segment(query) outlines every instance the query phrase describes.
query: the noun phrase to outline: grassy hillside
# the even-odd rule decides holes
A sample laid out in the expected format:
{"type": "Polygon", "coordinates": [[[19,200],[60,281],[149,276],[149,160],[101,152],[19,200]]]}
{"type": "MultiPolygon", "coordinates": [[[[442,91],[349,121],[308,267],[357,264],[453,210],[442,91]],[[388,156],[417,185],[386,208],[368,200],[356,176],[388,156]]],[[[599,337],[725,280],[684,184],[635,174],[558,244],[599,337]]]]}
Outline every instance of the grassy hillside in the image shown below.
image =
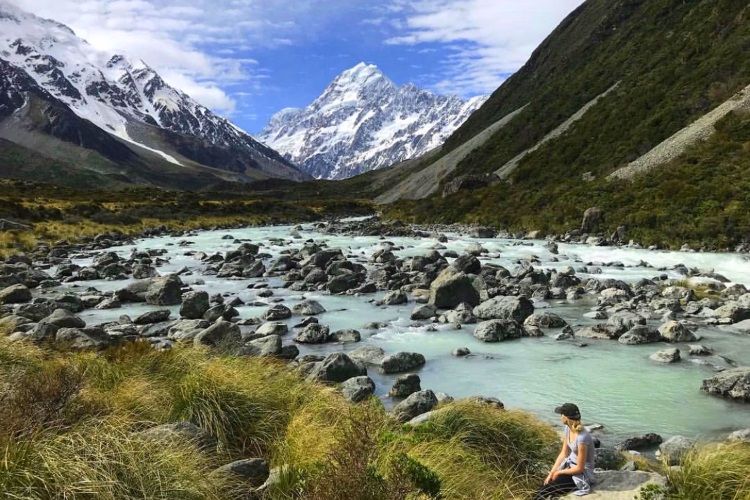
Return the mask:
{"type": "Polygon", "coordinates": [[[526,104],[527,108],[461,163],[452,175],[491,173],[534,144],[595,97],[620,81],[619,86],[592,108],[569,131],[525,157],[507,181],[476,192],[461,192],[448,198],[402,203],[387,209],[390,215],[417,221],[476,221],[516,229],[562,232],[576,227],[586,207],[598,205],[606,210],[610,230],[624,223],[630,235],[644,242],[679,246],[684,242],[721,248],[744,240],[750,235],[746,183],[750,161],[747,115],[737,114],[724,119],[718,132],[707,144],[698,144],[668,166],[629,182],[603,180],[606,175],[635,159],[750,84],[750,7],[745,0],[589,0],[572,14],[540,45],[526,65],[509,80],[445,143],[443,155],[500,118],[526,104]],[[596,178],[594,182],[582,181],[584,172],[596,178]]]}
{"type": "Polygon", "coordinates": [[[714,249],[726,248],[747,240],[750,235],[750,128],[750,115],[731,114],[719,123],[717,133],[706,142],[692,147],[684,155],[661,168],[631,181],[599,179],[592,182],[582,182],[578,179],[549,183],[544,178],[530,178],[512,185],[503,183],[477,191],[459,193],[450,197],[398,203],[383,209],[391,217],[414,222],[480,222],[519,231],[538,229],[546,233],[561,233],[579,226],[583,211],[590,206],[599,206],[606,212],[606,227],[612,230],[621,225],[627,227],[627,237],[646,244],[656,244],[662,247],[680,247],[683,243],[714,249]]]}

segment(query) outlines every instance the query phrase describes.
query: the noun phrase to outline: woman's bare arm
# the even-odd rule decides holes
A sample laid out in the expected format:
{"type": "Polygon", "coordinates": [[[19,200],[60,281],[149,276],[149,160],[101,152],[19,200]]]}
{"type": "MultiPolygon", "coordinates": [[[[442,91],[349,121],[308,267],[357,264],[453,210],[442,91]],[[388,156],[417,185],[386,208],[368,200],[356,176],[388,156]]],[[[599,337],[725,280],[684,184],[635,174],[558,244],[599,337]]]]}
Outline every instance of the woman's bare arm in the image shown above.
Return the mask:
{"type": "Polygon", "coordinates": [[[558,474],[565,475],[576,475],[581,474],[585,470],[585,466],[588,450],[586,445],[580,442],[578,445],[577,461],[577,465],[560,471],[559,470],[558,474]]]}

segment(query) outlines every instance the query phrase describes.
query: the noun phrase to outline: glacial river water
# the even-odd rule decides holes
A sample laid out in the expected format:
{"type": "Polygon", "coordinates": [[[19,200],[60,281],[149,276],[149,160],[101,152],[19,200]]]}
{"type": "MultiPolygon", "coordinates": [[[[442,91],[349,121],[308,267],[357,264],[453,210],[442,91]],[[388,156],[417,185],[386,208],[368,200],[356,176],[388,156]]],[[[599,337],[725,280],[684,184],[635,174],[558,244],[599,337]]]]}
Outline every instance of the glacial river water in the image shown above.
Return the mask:
{"type": "MultiPolygon", "coordinates": [[[[380,248],[384,240],[378,237],[348,237],[323,234],[304,224],[300,239],[291,239],[291,225],[202,232],[188,237],[164,237],[138,240],[136,248],[166,248],[169,263],[159,268],[160,273],[174,272],[187,266],[193,274],[182,276],[183,281],[202,291],[236,294],[247,303],[282,298],[289,307],[305,298],[316,299],[328,310],[318,318],[333,329],[356,328],[362,333],[362,342],[344,345],[299,346],[302,354],[352,350],[366,344],[378,345],[387,352],[414,351],[424,354],[428,363],[418,372],[423,387],[457,396],[481,395],[498,397],[509,407],[526,409],[553,423],[557,420],[551,408],[567,400],[579,404],[585,422],[603,424],[603,439],[613,441],[625,436],[648,432],[710,438],[750,425],[750,404],[733,403],[700,392],[701,381],[713,375],[714,369],[688,356],[684,345],[682,362],[666,365],[648,360],[650,354],[668,346],[660,343],[629,347],[610,340],[587,340],[587,347],[551,339],[556,330],[546,330],[547,336],[488,344],[472,338],[473,324],[458,330],[443,324],[434,332],[423,326],[414,326],[409,318],[415,302],[403,306],[377,307],[374,302],[383,292],[357,297],[295,292],[282,289],[278,278],[267,279],[275,295],[269,299],[258,298],[248,285],[259,280],[228,280],[200,274],[204,264],[194,257],[185,255],[186,251],[223,252],[237,248],[238,242],[221,238],[228,234],[263,245],[260,250],[276,257],[283,249],[299,247],[309,238],[340,248],[365,264],[372,253],[380,248]],[[472,355],[461,359],[451,355],[452,349],[464,346],[470,348],[472,355]],[[364,330],[364,325],[375,320],[389,325],[379,330],[364,330]],[[281,238],[287,243],[283,247],[271,240],[281,238]],[[192,245],[178,246],[180,240],[189,240],[192,245]]],[[[557,257],[544,248],[544,242],[497,239],[477,239],[448,233],[446,248],[460,253],[470,244],[477,241],[490,252],[481,261],[497,263],[513,270],[516,261],[534,255],[543,261],[535,267],[548,268],[620,261],[626,268],[603,267],[597,278],[610,277],[632,282],[666,273],[673,278],[682,277],[674,271],[656,271],[681,263],[693,268],[712,269],[735,282],[750,286],[750,263],[743,255],[670,252],[560,244],[557,257]],[[643,260],[654,268],[636,266],[643,260]]],[[[750,365],[750,336],[721,326],[700,328],[701,342],[741,365],[750,365]]],[[[558,313],[574,326],[596,323],[581,316],[596,302],[594,297],[574,302],[552,301],[535,305],[558,313]]],[[[80,314],[90,324],[114,320],[123,314],[134,316],[156,307],[143,305],[128,305],[118,310],[88,310],[80,314]]],[[[425,254],[438,242],[433,238],[387,238],[399,248],[394,253],[401,256],[425,254]]],[[[377,384],[377,393],[388,407],[394,403],[386,395],[395,378],[370,369],[369,374],[377,384]]],[[[96,281],[84,283],[106,292],[124,287],[129,281],[96,281]]],[[[266,307],[237,307],[241,319],[260,315],[266,307]]],[[[118,253],[127,257],[133,245],[113,248],[118,253]]],[[[713,355],[707,361],[725,366],[723,359],[713,355]]],[[[81,259],[74,262],[85,266],[91,259],[81,259]]],[[[287,321],[290,326],[301,319],[295,316],[287,321]]],[[[292,332],[283,341],[291,342],[292,332]]],[[[177,318],[178,307],[171,308],[177,318]]]]}

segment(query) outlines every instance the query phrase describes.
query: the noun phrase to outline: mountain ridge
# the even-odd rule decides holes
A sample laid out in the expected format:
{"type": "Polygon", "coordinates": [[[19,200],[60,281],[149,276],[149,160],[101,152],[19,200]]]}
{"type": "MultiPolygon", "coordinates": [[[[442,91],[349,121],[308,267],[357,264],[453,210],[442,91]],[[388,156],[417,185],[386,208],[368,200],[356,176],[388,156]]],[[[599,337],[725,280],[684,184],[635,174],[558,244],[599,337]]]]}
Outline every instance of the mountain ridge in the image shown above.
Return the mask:
{"type": "Polygon", "coordinates": [[[369,170],[380,168],[420,155],[440,145],[484,100],[484,95],[465,100],[452,96],[440,96],[410,84],[398,86],[374,65],[361,62],[337,75],[321,94],[305,108],[285,108],[274,115],[259,136],[262,141],[276,149],[316,178],[341,179],[369,170]]]}
{"type": "MultiPolygon", "coordinates": [[[[238,182],[247,182],[259,178],[279,177],[303,180],[310,178],[276,152],[256,140],[226,119],[217,115],[179,90],[167,84],[156,71],[142,61],[131,62],[123,55],[106,56],[75,35],[74,31],[58,22],[37,17],[5,2],[0,2],[0,60],[6,69],[2,73],[3,86],[9,91],[0,97],[0,110],[7,121],[16,112],[21,113],[31,97],[52,107],[66,107],[78,117],[68,119],[68,127],[80,135],[95,135],[84,122],[90,123],[139,156],[145,156],[147,162],[154,162],[154,154],[158,157],[153,168],[162,168],[166,162],[181,167],[203,169],[205,175],[218,175],[219,180],[227,176],[217,171],[226,171],[238,182]],[[28,77],[21,92],[12,92],[14,82],[24,80],[22,73],[28,77]]],[[[44,134],[51,125],[43,121],[26,126],[44,134]]],[[[71,142],[71,134],[57,135],[58,139],[71,142]]],[[[94,138],[78,140],[80,146],[94,138]]],[[[56,151],[39,151],[54,156],[56,151]]],[[[25,142],[32,143],[34,138],[26,138],[25,142]]],[[[98,142],[107,142],[101,136],[98,142]]]]}

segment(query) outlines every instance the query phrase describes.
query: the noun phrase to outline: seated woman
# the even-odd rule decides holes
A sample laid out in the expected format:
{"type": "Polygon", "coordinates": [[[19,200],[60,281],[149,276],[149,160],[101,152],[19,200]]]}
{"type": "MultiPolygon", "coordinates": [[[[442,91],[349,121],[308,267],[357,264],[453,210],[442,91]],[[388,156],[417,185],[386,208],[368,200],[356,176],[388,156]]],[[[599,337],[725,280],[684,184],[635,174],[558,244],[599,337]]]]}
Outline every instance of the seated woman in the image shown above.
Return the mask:
{"type": "Polygon", "coordinates": [[[566,403],[553,410],[560,415],[561,421],[564,425],[564,436],[561,450],[543,485],[533,498],[537,500],[541,500],[556,497],[566,493],[575,491],[577,495],[585,495],[591,491],[595,458],[595,449],[593,436],[582,425],[580,412],[577,406],[571,403],[566,403]]]}

